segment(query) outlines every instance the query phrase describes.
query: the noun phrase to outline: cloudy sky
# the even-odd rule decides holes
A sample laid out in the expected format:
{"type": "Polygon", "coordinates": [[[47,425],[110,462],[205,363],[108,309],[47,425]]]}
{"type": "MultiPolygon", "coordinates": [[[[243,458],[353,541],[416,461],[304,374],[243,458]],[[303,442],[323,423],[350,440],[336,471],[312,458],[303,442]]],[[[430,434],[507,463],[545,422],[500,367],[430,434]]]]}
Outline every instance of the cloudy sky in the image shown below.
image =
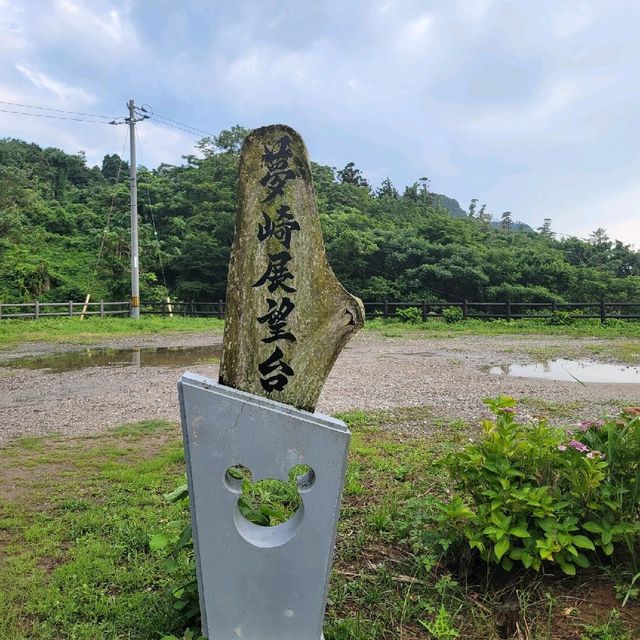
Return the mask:
{"type": "MultiPolygon", "coordinates": [[[[455,197],[465,209],[475,196],[496,216],[506,210],[535,227],[550,216],[553,230],[584,237],[601,225],[613,236],[640,248],[640,3],[636,0],[438,0],[110,0],[0,0],[0,137],[16,137],[73,152],[84,150],[90,163],[99,163],[105,153],[122,153],[126,127],[5,113],[9,110],[89,119],[95,118],[16,106],[29,105],[112,117],[125,115],[129,97],[164,117],[214,134],[237,123],[250,127],[279,122],[293,125],[305,138],[313,160],[340,168],[352,160],[375,185],[388,176],[399,188],[427,175],[434,191],[455,197]]],[[[148,166],[180,162],[181,156],[192,152],[197,136],[147,120],[139,126],[142,160],[148,166]]]]}

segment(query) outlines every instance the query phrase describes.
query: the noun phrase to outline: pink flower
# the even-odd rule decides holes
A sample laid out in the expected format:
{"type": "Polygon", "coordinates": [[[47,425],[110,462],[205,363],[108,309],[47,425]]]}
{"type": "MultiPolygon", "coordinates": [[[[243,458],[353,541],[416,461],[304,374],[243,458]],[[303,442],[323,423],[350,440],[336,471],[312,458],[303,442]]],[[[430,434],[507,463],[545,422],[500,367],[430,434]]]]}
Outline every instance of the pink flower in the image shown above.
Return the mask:
{"type": "Polygon", "coordinates": [[[504,407],[501,409],[502,413],[512,414],[516,414],[516,409],[512,407],[504,407]]]}
{"type": "Polygon", "coordinates": [[[592,428],[597,429],[601,428],[604,424],[603,420],[592,421],[590,420],[585,420],[580,423],[579,427],[580,431],[584,432],[592,428]]]}
{"type": "Polygon", "coordinates": [[[567,449],[566,445],[560,444],[557,448],[558,450],[563,452],[567,450],[567,449]]]}
{"type": "Polygon", "coordinates": [[[576,440],[572,440],[567,444],[571,447],[580,452],[589,452],[589,448],[587,446],[580,442],[576,440]]]}

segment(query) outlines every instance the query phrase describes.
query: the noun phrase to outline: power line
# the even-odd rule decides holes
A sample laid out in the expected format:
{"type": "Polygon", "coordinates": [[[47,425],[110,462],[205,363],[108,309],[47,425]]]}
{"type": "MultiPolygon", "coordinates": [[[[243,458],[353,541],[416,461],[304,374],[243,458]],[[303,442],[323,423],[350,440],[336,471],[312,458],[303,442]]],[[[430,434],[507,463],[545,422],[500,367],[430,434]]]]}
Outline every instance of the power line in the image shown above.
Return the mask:
{"type": "Polygon", "coordinates": [[[91,117],[113,120],[115,118],[111,116],[106,116],[81,112],[64,110],[55,108],[44,107],[12,102],[4,101],[0,100],[0,104],[15,106],[26,108],[63,113],[86,116],[91,117]]]}
{"type": "Polygon", "coordinates": [[[0,112],[34,117],[72,121],[111,125],[112,124],[120,124],[114,121],[109,122],[98,120],[91,120],[79,118],[60,116],[53,115],[47,114],[38,114],[12,110],[2,109],[0,107],[0,112]]]}
{"type": "Polygon", "coordinates": [[[161,124],[165,124],[168,126],[172,126],[168,123],[172,123],[176,129],[180,129],[189,133],[198,133],[213,138],[215,134],[197,128],[183,122],[180,122],[154,112],[151,107],[147,108],[147,109],[143,106],[138,109],[150,118],[161,124]]]}
{"type": "Polygon", "coordinates": [[[192,126],[167,117],[159,114],[155,113],[152,108],[145,109],[143,106],[138,109],[151,117],[151,118],[158,119],[172,123],[184,129],[188,129],[196,133],[202,134],[209,137],[215,137],[215,134],[202,130],[192,126]]]}
{"type": "MultiPolygon", "coordinates": [[[[0,108],[0,112],[15,115],[80,122],[99,124],[119,125],[125,123],[126,119],[121,119],[114,117],[75,111],[65,110],[54,108],[0,100],[0,104],[63,114],[70,114],[65,116],[61,115],[54,115],[51,113],[36,113],[0,108]],[[85,116],[84,118],[72,117],[73,116],[85,116]]],[[[202,130],[192,126],[155,113],[151,110],[143,108],[136,109],[142,112],[141,116],[145,119],[152,119],[158,124],[178,130],[188,134],[199,139],[202,135],[209,137],[215,137],[215,134],[202,130]]]]}
{"type": "Polygon", "coordinates": [[[161,120],[159,120],[152,116],[148,116],[148,120],[149,119],[163,126],[169,127],[173,129],[181,131],[195,138],[201,138],[202,136],[201,134],[193,130],[185,128],[175,125],[169,123],[161,120]]]}

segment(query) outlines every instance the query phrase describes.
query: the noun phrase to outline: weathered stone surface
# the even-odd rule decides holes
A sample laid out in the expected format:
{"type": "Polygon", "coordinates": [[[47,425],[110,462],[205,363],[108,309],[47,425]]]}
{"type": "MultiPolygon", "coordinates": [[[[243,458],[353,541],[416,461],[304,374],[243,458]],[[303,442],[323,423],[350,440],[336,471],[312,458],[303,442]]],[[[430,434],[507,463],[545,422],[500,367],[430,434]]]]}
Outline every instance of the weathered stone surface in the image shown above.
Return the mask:
{"type": "Polygon", "coordinates": [[[282,402],[304,410],[313,411],[323,385],[339,353],[348,340],[364,324],[364,311],[361,301],[348,293],[339,283],[327,262],[311,176],[307,151],[301,136],[288,126],[272,125],[253,131],[247,138],[242,149],[238,190],[238,211],[229,272],[223,353],[220,371],[220,383],[282,402]]]}

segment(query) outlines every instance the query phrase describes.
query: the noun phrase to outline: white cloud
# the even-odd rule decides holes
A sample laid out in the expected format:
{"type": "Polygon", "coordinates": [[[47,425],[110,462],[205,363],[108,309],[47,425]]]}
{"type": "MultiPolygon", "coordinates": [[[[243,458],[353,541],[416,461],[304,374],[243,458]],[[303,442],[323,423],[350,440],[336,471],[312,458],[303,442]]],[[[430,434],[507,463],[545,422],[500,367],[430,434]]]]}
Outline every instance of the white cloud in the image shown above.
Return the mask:
{"type": "Polygon", "coordinates": [[[145,165],[149,168],[154,167],[163,162],[168,163],[178,163],[183,155],[197,152],[194,148],[196,138],[174,129],[165,127],[148,120],[137,126],[137,139],[139,143],[139,149],[138,162],[145,165]]]}
{"type": "Polygon", "coordinates": [[[589,234],[599,227],[605,228],[610,238],[634,245],[640,251],[640,186],[633,185],[620,187],[610,186],[603,190],[599,197],[587,199],[582,199],[548,211],[546,215],[553,219],[553,228],[564,233],[569,233],[586,239],[589,234]]]}
{"type": "Polygon", "coordinates": [[[593,9],[585,3],[582,2],[569,7],[564,6],[563,11],[556,19],[553,25],[553,33],[555,37],[562,38],[569,37],[587,28],[594,22],[595,16],[593,9]]]}
{"type": "Polygon", "coordinates": [[[470,118],[461,124],[461,129],[475,133],[479,133],[490,138],[492,134],[508,132],[512,135],[520,135],[535,141],[534,135],[541,132],[550,132],[549,128],[559,123],[561,118],[577,101],[593,91],[598,83],[579,82],[573,79],[558,79],[550,84],[534,101],[529,101],[507,107],[500,107],[475,117],[470,118]]]}
{"type": "Polygon", "coordinates": [[[55,79],[40,71],[33,70],[22,64],[16,64],[16,69],[32,83],[37,88],[54,95],[61,104],[69,106],[77,105],[80,106],[94,103],[96,98],[84,89],[72,86],[55,79]]]}
{"type": "Polygon", "coordinates": [[[593,202],[587,202],[576,211],[572,211],[570,215],[581,222],[581,235],[587,235],[597,227],[604,227],[612,239],[620,240],[627,244],[633,244],[640,250],[640,187],[632,186],[615,191],[609,191],[593,202]]]}
{"type": "Polygon", "coordinates": [[[431,43],[428,37],[433,24],[433,17],[429,14],[425,13],[418,17],[409,21],[400,29],[397,40],[397,48],[402,53],[411,56],[423,55],[431,43]]]}
{"type": "Polygon", "coordinates": [[[547,121],[551,118],[564,111],[573,104],[580,94],[580,89],[576,82],[569,80],[559,81],[552,85],[547,93],[538,104],[532,106],[526,115],[527,118],[531,118],[534,122],[547,121]]]}
{"type": "Polygon", "coordinates": [[[483,20],[493,4],[493,0],[459,0],[456,6],[456,13],[472,22],[479,22],[483,20]]]}
{"type": "Polygon", "coordinates": [[[80,4],[71,0],[57,0],[56,4],[57,12],[57,27],[75,28],[91,34],[92,38],[98,38],[97,44],[108,44],[112,46],[121,46],[131,38],[135,38],[135,34],[127,23],[123,22],[120,11],[105,7],[102,11],[89,9],[86,3],[80,4]]]}
{"type": "Polygon", "coordinates": [[[626,244],[631,244],[635,249],[640,251],[640,228],[639,220],[640,214],[632,217],[619,219],[609,222],[605,222],[605,227],[609,236],[613,239],[619,240],[626,244]]]}
{"type": "Polygon", "coordinates": [[[0,0],[0,51],[5,51],[13,54],[24,49],[27,45],[22,26],[23,21],[22,10],[9,0],[0,0]]]}
{"type": "Polygon", "coordinates": [[[242,100],[242,109],[247,106],[276,104],[285,107],[300,102],[315,102],[317,108],[336,97],[336,90],[342,99],[346,88],[352,93],[361,87],[360,80],[355,81],[346,64],[342,68],[337,64],[335,52],[325,42],[317,42],[303,50],[292,50],[264,43],[255,46],[234,59],[219,58],[217,62],[218,76],[226,89],[232,93],[236,100],[242,100]]]}

